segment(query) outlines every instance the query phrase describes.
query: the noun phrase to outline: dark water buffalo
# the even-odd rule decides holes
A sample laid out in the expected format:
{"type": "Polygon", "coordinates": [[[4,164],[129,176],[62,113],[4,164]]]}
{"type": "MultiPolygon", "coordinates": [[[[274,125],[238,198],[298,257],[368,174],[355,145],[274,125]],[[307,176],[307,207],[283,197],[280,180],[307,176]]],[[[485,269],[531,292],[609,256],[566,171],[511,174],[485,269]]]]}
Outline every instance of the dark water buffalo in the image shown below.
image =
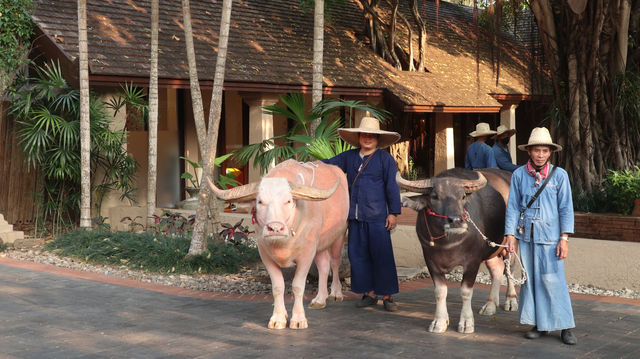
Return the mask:
{"type": "MultiPolygon", "coordinates": [[[[489,241],[501,244],[503,239],[506,202],[508,196],[511,173],[495,169],[488,169],[477,171],[455,168],[443,172],[433,178],[415,181],[404,180],[398,174],[397,181],[401,188],[422,194],[411,198],[403,198],[403,205],[418,211],[416,230],[422,246],[425,260],[435,286],[436,306],[435,316],[429,328],[429,332],[445,332],[449,324],[449,317],[446,306],[447,287],[444,276],[458,266],[462,266],[463,274],[461,289],[462,307],[458,330],[462,333],[474,333],[474,319],[471,303],[473,288],[480,264],[485,260],[491,274],[492,284],[489,299],[479,312],[484,315],[494,315],[499,304],[499,291],[504,271],[505,264],[497,254],[501,247],[490,247],[489,241]]],[[[510,311],[517,310],[517,302],[514,284],[508,279],[508,289],[504,309],[510,311]]]]}

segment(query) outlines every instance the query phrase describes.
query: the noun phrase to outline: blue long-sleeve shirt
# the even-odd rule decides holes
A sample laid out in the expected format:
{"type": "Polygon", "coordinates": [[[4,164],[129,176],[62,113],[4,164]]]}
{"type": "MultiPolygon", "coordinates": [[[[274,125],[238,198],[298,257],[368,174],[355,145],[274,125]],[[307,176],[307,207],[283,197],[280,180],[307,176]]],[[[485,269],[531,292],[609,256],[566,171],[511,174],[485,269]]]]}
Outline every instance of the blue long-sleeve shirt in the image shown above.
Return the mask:
{"type": "Polygon", "coordinates": [[[401,213],[400,191],[395,179],[397,166],[392,156],[383,150],[377,150],[371,155],[360,157],[360,149],[352,149],[329,159],[323,160],[324,163],[335,165],[342,169],[346,174],[350,189],[350,206],[348,220],[356,220],[367,222],[385,221],[389,213],[397,215],[401,213]],[[361,165],[370,157],[373,156],[354,184],[353,182],[361,165]]]}
{"type": "Polygon", "coordinates": [[[465,168],[473,170],[473,169],[490,168],[496,168],[498,167],[495,159],[493,150],[490,146],[485,143],[480,141],[476,141],[468,147],[465,158],[465,168]]]}
{"type": "Polygon", "coordinates": [[[520,240],[546,244],[557,243],[562,233],[574,233],[574,215],[570,182],[566,171],[558,167],[546,186],[531,207],[525,211],[524,219],[520,222],[520,212],[525,209],[528,202],[533,197],[544,180],[535,186],[535,179],[526,170],[526,166],[521,166],[515,170],[512,176],[505,220],[505,235],[513,235],[520,240]],[[517,233],[516,229],[519,224],[524,227],[524,234],[517,233]],[[533,240],[530,236],[533,227],[533,240]]]}
{"type": "Polygon", "coordinates": [[[506,170],[512,172],[520,166],[512,163],[512,159],[510,154],[508,150],[500,145],[496,142],[492,148],[494,152],[494,156],[497,164],[500,169],[506,170]]]}

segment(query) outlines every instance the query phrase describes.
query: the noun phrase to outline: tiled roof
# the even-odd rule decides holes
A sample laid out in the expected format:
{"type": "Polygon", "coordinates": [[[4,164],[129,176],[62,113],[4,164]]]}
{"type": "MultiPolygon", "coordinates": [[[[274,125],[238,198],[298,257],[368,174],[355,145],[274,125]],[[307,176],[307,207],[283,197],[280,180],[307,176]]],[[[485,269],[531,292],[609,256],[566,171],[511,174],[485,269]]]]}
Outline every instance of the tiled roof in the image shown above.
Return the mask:
{"type": "MultiPolygon", "coordinates": [[[[429,24],[427,58],[428,73],[398,71],[377,56],[360,40],[363,20],[357,1],[347,0],[344,5],[331,11],[331,21],[326,23],[324,57],[324,84],[332,87],[386,89],[407,105],[426,106],[500,106],[488,93],[511,94],[532,94],[528,86],[527,51],[509,44],[502,57],[500,85],[496,86],[489,59],[489,52],[483,44],[480,69],[476,78],[475,43],[469,39],[474,30],[468,9],[441,1],[438,32],[435,31],[435,4],[430,1],[421,3],[429,24]]],[[[289,85],[310,85],[312,76],[312,51],[313,13],[301,11],[298,0],[236,0],[233,4],[225,81],[289,85]]],[[[144,0],[87,0],[87,7],[90,71],[91,75],[149,77],[150,19],[150,3],[144,0]]],[[[188,72],[180,0],[162,0],[160,4],[159,75],[160,79],[188,79],[188,72]]],[[[60,49],[71,62],[77,61],[77,6],[75,0],[38,1],[33,18],[46,37],[60,49]]],[[[201,81],[214,79],[221,1],[190,0],[199,77],[201,81]]]]}

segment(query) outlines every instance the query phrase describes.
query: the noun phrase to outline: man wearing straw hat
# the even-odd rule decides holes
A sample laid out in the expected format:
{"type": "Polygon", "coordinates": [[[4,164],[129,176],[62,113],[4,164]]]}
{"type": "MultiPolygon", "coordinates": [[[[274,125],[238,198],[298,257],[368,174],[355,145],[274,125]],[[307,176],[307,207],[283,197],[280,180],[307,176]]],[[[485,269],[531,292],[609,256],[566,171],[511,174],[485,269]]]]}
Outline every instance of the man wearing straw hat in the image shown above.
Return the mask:
{"type": "Polygon", "coordinates": [[[512,172],[520,166],[513,164],[511,156],[507,147],[511,137],[516,133],[516,129],[508,129],[505,125],[500,125],[497,129],[497,134],[493,137],[495,142],[492,148],[494,152],[494,155],[498,168],[512,172]]]}
{"type": "Polygon", "coordinates": [[[468,169],[497,168],[497,164],[495,159],[493,149],[485,142],[489,137],[496,134],[496,131],[491,130],[488,123],[481,122],[476,125],[476,130],[470,133],[469,136],[475,138],[475,142],[468,147],[465,159],[465,167],[468,169]]]}
{"type": "Polygon", "coordinates": [[[527,144],[518,146],[520,150],[527,151],[530,158],[527,164],[516,169],[512,176],[505,220],[505,231],[507,250],[512,254],[515,250],[515,239],[519,240],[522,264],[528,275],[527,281],[520,288],[520,323],[533,325],[532,329],[525,333],[525,338],[536,339],[550,331],[561,330],[561,338],[564,344],[574,345],[578,342],[571,330],[575,325],[571,302],[564,272],[564,260],[568,253],[568,237],[574,230],[574,218],[571,189],[567,173],[564,169],[551,165],[549,160],[552,153],[563,149],[560,145],[554,144],[547,128],[542,127],[533,129],[527,144]]]}
{"type": "Polygon", "coordinates": [[[379,120],[371,117],[363,117],[358,128],[339,128],[338,133],[343,140],[357,148],[342,153],[323,162],[337,166],[346,172],[349,185],[350,201],[348,235],[348,249],[351,268],[351,291],[364,295],[356,306],[363,307],[377,304],[379,294],[383,296],[384,310],[395,311],[399,308],[391,296],[398,292],[398,280],[391,241],[390,232],[396,225],[396,217],[401,211],[399,188],[395,180],[397,166],[392,156],[388,153],[379,149],[386,148],[400,139],[399,133],[380,130],[379,120]]]}

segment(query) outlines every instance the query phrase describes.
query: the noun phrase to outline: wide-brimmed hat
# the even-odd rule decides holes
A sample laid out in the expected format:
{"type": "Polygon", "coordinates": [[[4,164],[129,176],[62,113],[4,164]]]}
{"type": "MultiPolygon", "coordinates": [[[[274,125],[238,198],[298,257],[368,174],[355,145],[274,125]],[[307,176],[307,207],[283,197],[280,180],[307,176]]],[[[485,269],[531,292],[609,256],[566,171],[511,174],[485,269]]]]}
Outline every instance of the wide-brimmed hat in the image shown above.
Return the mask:
{"type": "Polygon", "coordinates": [[[363,117],[358,128],[339,128],[338,131],[339,136],[346,142],[355,147],[360,147],[359,138],[359,134],[362,133],[378,134],[379,135],[377,148],[385,148],[397,142],[401,137],[399,133],[395,132],[380,130],[380,122],[378,119],[371,117],[363,117]]]}
{"type": "Polygon", "coordinates": [[[509,137],[513,136],[516,132],[516,130],[514,129],[509,129],[507,126],[503,125],[499,125],[497,129],[497,134],[494,136],[493,137],[494,139],[499,137],[504,134],[506,136],[501,136],[504,137],[509,137]]]}
{"type": "Polygon", "coordinates": [[[537,127],[532,130],[527,144],[518,145],[518,149],[526,151],[528,147],[539,145],[544,145],[552,147],[554,152],[563,150],[561,146],[552,142],[551,136],[547,128],[543,127],[537,127]]]}
{"type": "Polygon", "coordinates": [[[496,131],[491,130],[489,124],[484,122],[481,122],[476,125],[476,130],[470,133],[469,134],[470,137],[480,137],[484,136],[495,135],[496,131]]]}

